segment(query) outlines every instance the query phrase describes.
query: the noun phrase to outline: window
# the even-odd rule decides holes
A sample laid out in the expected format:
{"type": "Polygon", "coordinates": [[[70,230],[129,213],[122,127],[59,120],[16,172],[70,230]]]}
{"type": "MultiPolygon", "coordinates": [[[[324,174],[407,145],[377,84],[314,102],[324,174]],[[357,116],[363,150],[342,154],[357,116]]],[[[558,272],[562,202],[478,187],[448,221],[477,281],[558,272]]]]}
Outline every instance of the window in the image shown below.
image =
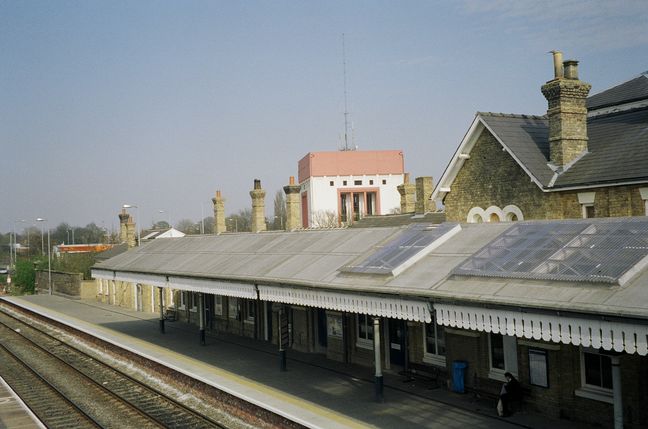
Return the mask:
{"type": "Polygon", "coordinates": [[[374,192],[367,192],[366,195],[366,214],[369,215],[374,215],[376,211],[376,193],[374,192]]]}
{"type": "Polygon", "coordinates": [[[575,395],[582,397],[612,404],[613,402],[612,361],[612,357],[600,353],[599,350],[590,348],[581,348],[581,388],[574,391],[575,395]]]}
{"type": "Polygon", "coordinates": [[[362,185],[362,180],[355,180],[354,182],[354,186],[355,185],[357,186],[362,185]]]}
{"type": "Polygon", "coordinates": [[[611,357],[599,354],[598,351],[587,349],[587,351],[584,350],[582,354],[583,382],[583,386],[590,386],[603,389],[612,389],[612,372],[611,357]]]}
{"type": "Polygon", "coordinates": [[[334,181],[330,181],[329,184],[330,186],[334,186],[334,181]]]}
{"type": "Polygon", "coordinates": [[[593,204],[586,204],[582,206],[582,208],[583,218],[587,219],[588,218],[594,218],[595,216],[595,212],[593,204]]]}
{"type": "Polygon", "coordinates": [[[644,213],[647,217],[648,215],[648,187],[644,187],[646,188],[639,188],[639,190],[640,196],[644,203],[644,213]]]}
{"type": "Polygon", "coordinates": [[[343,182],[343,186],[347,186],[347,182],[345,179],[343,182]]]}
{"type": "Polygon", "coordinates": [[[197,311],[197,307],[198,299],[197,293],[191,292],[189,292],[189,305],[190,311],[194,312],[197,311]]]}
{"type": "Polygon", "coordinates": [[[238,319],[239,317],[238,299],[237,298],[229,297],[228,300],[228,317],[231,319],[238,319]]]}
{"type": "Polygon", "coordinates": [[[359,347],[373,349],[373,342],[374,338],[373,333],[373,320],[369,315],[359,314],[357,317],[357,341],[356,345],[359,347]]]}
{"type": "Polygon", "coordinates": [[[578,200],[581,205],[582,209],[582,217],[586,219],[595,217],[595,213],[594,206],[596,192],[579,192],[577,194],[578,200]]]}
{"type": "Polygon", "coordinates": [[[444,327],[435,323],[434,318],[431,323],[426,323],[424,331],[424,355],[423,360],[424,362],[444,366],[445,364],[445,356],[446,352],[444,327]]]}
{"type": "Polygon", "coordinates": [[[184,291],[180,291],[179,294],[180,301],[179,305],[179,309],[185,309],[186,305],[186,293],[188,293],[184,291]]]}
{"type": "Polygon", "coordinates": [[[214,314],[220,316],[224,315],[223,314],[223,304],[222,306],[223,297],[215,294],[214,299],[214,314]]]}
{"type": "Polygon", "coordinates": [[[518,369],[517,366],[517,343],[515,337],[498,334],[489,334],[489,349],[490,367],[489,377],[498,380],[505,381],[504,372],[510,372],[517,376],[518,369]]]}
{"type": "Polygon", "coordinates": [[[253,322],[254,322],[256,315],[256,301],[254,300],[247,300],[245,301],[246,311],[246,321],[253,322]]]}
{"type": "Polygon", "coordinates": [[[387,183],[386,179],[383,179],[382,182],[383,185],[386,185],[387,183]]]}
{"type": "Polygon", "coordinates": [[[370,179],[369,182],[370,185],[373,185],[374,183],[373,179],[370,179]]]}

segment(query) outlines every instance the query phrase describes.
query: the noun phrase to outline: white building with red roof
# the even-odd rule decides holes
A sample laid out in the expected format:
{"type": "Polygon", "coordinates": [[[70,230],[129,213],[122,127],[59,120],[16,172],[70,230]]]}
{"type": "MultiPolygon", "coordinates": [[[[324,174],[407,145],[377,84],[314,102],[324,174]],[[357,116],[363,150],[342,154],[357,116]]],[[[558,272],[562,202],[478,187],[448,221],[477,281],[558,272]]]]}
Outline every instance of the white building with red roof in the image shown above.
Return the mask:
{"type": "Polygon", "coordinates": [[[404,182],[404,158],[402,150],[382,150],[380,151],[348,151],[310,152],[298,162],[298,178],[301,190],[302,223],[304,227],[313,227],[334,226],[352,223],[368,215],[382,215],[396,212],[400,207],[400,196],[396,187],[404,182]]]}

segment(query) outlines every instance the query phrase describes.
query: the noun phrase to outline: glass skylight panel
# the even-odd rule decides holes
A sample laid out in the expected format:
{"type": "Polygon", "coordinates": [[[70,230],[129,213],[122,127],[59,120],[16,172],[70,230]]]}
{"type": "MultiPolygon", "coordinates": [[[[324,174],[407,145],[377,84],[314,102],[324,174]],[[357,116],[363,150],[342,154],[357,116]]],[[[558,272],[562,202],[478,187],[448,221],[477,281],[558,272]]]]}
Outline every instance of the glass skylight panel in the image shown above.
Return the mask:
{"type": "Polygon", "coordinates": [[[542,222],[521,222],[517,223],[453,270],[453,274],[482,276],[617,283],[622,284],[635,266],[648,258],[648,218],[609,218],[542,222]]]}
{"type": "Polygon", "coordinates": [[[357,263],[346,265],[340,269],[344,272],[375,274],[390,274],[395,276],[427,254],[461,229],[459,225],[455,223],[432,224],[426,223],[418,223],[410,225],[393,239],[386,243],[375,248],[373,252],[357,263]]]}

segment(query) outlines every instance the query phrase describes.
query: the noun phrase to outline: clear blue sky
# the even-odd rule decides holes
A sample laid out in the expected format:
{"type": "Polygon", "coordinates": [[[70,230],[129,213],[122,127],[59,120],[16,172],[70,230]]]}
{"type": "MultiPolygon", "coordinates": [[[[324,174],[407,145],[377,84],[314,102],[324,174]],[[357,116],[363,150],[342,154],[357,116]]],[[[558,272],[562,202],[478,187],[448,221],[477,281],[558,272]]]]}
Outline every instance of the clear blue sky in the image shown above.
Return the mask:
{"type": "Polygon", "coordinates": [[[211,198],[218,188],[224,193],[228,213],[250,206],[249,191],[257,177],[267,191],[266,207],[271,214],[274,193],[297,173],[297,161],[309,151],[336,150],[342,140],[344,111],[341,34],[346,33],[349,109],[354,127],[354,142],[361,149],[404,149],[406,168],[413,176],[430,175],[438,179],[477,111],[543,114],[547,106],[538,88],[553,76],[550,49],[561,49],[566,57],[580,60],[580,77],[593,85],[592,94],[631,78],[648,69],[648,1],[390,1],[293,2],[145,1],[0,1],[0,231],[9,231],[15,219],[48,218],[51,226],[64,221],[80,227],[92,221],[109,229],[118,224],[117,214],[123,203],[139,204],[143,227],[168,216],[157,211],[170,211],[172,222],[211,214],[211,198]]]}

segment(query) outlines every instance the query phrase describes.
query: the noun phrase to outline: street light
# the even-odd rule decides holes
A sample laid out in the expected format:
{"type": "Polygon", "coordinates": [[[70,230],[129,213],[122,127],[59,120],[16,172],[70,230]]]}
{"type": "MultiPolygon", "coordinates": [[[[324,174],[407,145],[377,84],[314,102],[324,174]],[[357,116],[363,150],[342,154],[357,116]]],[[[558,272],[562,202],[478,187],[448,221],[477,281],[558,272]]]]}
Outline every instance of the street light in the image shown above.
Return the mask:
{"type": "Polygon", "coordinates": [[[171,226],[171,222],[170,213],[171,212],[160,209],[162,210],[158,210],[158,213],[162,214],[166,213],[167,215],[167,219],[168,219],[167,223],[169,228],[173,227],[171,226]]]}
{"type": "MultiPolygon", "coordinates": [[[[126,208],[136,208],[137,210],[137,216],[138,220],[140,219],[139,214],[139,208],[137,205],[125,204],[121,207],[126,208]]],[[[139,247],[140,245],[141,238],[140,235],[140,229],[138,226],[137,230],[138,246],[139,247]]]]}
{"type": "MultiPolygon", "coordinates": [[[[52,291],[51,272],[51,250],[50,252],[51,247],[50,240],[50,231],[48,227],[48,285],[49,295],[52,295],[52,291]]],[[[47,220],[43,218],[37,218],[36,221],[39,222],[46,222],[47,220]]],[[[41,231],[42,229],[44,227],[41,227],[41,231]]]]}
{"type": "MultiPolygon", "coordinates": [[[[12,246],[13,252],[13,262],[14,268],[17,261],[17,236],[15,231],[16,223],[21,222],[26,223],[25,219],[18,219],[13,222],[13,248],[12,246]]],[[[11,259],[11,248],[10,250],[10,261],[11,259]]]]}
{"type": "Polygon", "coordinates": [[[282,230],[284,229],[283,224],[283,216],[274,216],[275,221],[277,219],[281,220],[280,221],[280,229],[282,230]]]}

